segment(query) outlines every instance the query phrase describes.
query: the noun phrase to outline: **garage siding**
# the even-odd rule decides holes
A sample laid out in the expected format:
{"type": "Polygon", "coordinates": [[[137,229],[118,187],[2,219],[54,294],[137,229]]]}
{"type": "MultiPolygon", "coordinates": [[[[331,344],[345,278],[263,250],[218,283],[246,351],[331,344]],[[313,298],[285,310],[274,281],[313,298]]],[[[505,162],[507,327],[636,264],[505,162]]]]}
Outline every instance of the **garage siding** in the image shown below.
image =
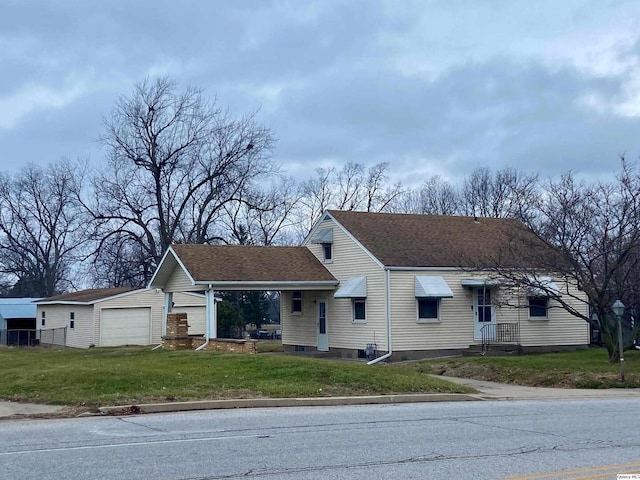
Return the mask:
{"type": "Polygon", "coordinates": [[[83,305],[72,305],[65,304],[61,305],[37,305],[37,319],[36,324],[38,329],[54,329],[67,327],[66,340],[66,346],[78,348],[87,348],[93,343],[93,306],[83,305]],[[70,313],[74,312],[74,328],[70,329],[70,313]],[[41,319],[43,310],[46,315],[45,327],[41,326],[41,319]]]}

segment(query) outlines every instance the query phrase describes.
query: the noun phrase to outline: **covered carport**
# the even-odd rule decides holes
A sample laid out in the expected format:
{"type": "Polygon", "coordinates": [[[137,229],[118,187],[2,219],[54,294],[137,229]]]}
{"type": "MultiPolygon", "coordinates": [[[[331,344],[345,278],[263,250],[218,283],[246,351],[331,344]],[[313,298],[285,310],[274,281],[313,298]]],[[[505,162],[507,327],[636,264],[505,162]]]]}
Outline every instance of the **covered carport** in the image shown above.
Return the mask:
{"type": "Polygon", "coordinates": [[[204,292],[206,299],[206,340],[217,339],[217,324],[215,302],[215,292],[230,291],[288,291],[292,292],[313,291],[323,292],[334,291],[339,282],[312,253],[307,247],[270,246],[220,245],[204,245],[182,244],[172,246],[168,249],[151,279],[149,287],[162,289],[165,295],[165,320],[163,324],[163,335],[166,335],[166,315],[172,312],[173,294],[177,292],[204,292]]]}
{"type": "Polygon", "coordinates": [[[4,298],[0,300],[0,344],[13,345],[29,345],[33,344],[36,337],[36,311],[37,307],[34,302],[38,300],[37,298],[4,298]]]}

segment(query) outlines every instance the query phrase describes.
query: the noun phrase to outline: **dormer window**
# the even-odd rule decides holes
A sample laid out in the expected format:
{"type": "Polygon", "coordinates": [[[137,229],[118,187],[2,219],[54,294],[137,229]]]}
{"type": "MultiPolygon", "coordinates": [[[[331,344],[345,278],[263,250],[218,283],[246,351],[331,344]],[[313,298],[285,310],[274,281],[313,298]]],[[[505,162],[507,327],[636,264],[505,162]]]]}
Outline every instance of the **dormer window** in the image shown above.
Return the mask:
{"type": "Polygon", "coordinates": [[[324,262],[331,262],[333,258],[332,243],[333,245],[333,229],[328,228],[318,231],[312,239],[311,242],[320,245],[322,249],[322,256],[324,262]]]}

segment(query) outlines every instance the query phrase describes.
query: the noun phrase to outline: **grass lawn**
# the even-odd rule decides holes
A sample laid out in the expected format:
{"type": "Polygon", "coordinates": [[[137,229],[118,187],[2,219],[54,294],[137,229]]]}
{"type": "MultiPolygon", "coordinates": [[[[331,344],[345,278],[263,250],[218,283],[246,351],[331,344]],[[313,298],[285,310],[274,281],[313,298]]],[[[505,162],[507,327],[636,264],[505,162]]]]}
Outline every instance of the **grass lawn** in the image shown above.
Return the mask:
{"type": "Polygon", "coordinates": [[[605,348],[590,348],[588,349],[569,352],[533,355],[465,357],[419,361],[407,366],[420,372],[457,377],[485,380],[531,386],[578,388],[640,388],[640,351],[625,351],[625,372],[626,382],[622,385],[619,380],[620,364],[609,364],[605,348]]]}
{"type": "Polygon", "coordinates": [[[32,348],[0,348],[0,361],[2,376],[0,383],[0,399],[92,407],[145,402],[232,398],[328,396],[369,394],[467,392],[472,390],[424,374],[417,370],[390,365],[368,366],[362,363],[298,357],[267,353],[255,355],[219,354],[208,352],[151,350],[147,348],[94,348],[89,350],[32,348]]]}

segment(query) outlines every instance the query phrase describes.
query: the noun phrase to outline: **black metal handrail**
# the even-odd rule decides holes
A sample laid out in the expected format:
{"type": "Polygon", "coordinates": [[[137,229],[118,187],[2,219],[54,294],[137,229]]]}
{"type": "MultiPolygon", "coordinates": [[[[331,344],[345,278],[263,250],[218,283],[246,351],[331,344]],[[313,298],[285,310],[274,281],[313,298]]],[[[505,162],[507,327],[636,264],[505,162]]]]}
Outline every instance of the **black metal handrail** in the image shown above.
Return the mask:
{"type": "Polygon", "coordinates": [[[520,341],[519,323],[487,323],[481,327],[482,353],[486,352],[490,344],[514,344],[518,345],[520,341]]]}

